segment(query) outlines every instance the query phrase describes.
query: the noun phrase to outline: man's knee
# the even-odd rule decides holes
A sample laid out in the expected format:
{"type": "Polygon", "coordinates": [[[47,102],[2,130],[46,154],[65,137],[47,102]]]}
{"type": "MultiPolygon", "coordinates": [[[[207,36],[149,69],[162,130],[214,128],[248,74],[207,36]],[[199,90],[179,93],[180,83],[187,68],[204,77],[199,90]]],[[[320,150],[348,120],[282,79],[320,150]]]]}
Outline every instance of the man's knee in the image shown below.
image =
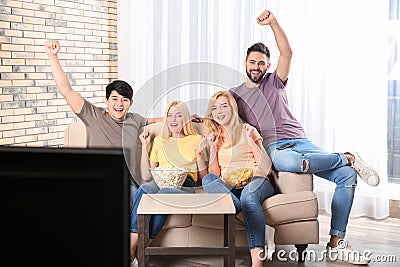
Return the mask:
{"type": "Polygon", "coordinates": [[[297,173],[306,172],[308,169],[308,165],[309,167],[308,161],[304,159],[286,159],[286,161],[283,157],[282,160],[277,159],[273,159],[273,164],[274,168],[278,171],[293,172],[297,173]]]}
{"type": "Polygon", "coordinates": [[[357,173],[353,168],[349,166],[346,166],[341,168],[342,170],[340,177],[338,177],[336,184],[339,185],[346,187],[350,187],[355,188],[357,185],[357,173]]]}
{"type": "Polygon", "coordinates": [[[305,159],[303,159],[303,165],[302,172],[304,172],[304,173],[308,171],[309,167],[309,161],[305,159]]]}

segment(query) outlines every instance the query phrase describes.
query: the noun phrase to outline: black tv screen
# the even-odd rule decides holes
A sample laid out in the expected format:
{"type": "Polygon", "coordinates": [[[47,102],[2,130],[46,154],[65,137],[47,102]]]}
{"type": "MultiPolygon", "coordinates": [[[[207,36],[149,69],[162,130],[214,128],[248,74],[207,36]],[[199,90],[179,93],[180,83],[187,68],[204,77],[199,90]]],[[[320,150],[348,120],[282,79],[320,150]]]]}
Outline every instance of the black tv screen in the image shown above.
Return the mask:
{"type": "Polygon", "coordinates": [[[129,171],[121,150],[105,149],[38,148],[8,147],[0,147],[0,220],[1,266],[129,266],[129,171]]]}

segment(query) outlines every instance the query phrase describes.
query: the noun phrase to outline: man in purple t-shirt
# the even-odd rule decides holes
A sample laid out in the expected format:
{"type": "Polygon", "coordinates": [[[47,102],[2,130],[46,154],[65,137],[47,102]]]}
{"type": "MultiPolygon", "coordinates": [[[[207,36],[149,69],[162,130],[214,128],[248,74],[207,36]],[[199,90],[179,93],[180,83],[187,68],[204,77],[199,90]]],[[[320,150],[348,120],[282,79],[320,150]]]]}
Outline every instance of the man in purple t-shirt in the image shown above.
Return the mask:
{"type": "MultiPolygon", "coordinates": [[[[353,255],[349,257],[336,257],[340,260],[355,264],[366,264],[370,260],[364,257],[355,257],[351,250],[344,238],[355,191],[357,174],[371,186],[376,186],[379,182],[378,174],[364,163],[356,153],[329,153],[318,147],[308,140],[304,130],[289,109],[285,87],[289,75],[292,52],[288,39],[272,13],[266,9],[257,19],[258,24],[270,26],[274,34],[280,54],[276,70],[271,73],[266,73],[270,66],[270,53],[267,47],[261,43],[257,43],[248,48],[245,62],[246,72],[248,77],[246,82],[229,90],[236,100],[238,105],[240,118],[257,128],[263,138],[263,144],[272,160],[274,169],[280,171],[303,173],[310,173],[336,183],[336,187],[332,202],[332,213],[330,234],[331,238],[327,246],[328,252],[334,250],[339,254],[353,255]]],[[[333,254],[327,252],[328,256],[333,254]]]]}

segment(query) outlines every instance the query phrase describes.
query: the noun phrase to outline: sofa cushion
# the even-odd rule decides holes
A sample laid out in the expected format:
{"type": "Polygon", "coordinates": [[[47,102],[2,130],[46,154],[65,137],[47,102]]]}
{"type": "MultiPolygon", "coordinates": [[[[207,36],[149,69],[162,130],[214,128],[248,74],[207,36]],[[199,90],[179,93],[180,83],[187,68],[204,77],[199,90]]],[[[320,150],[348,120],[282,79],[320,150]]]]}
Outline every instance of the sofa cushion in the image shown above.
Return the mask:
{"type": "MultiPolygon", "coordinates": [[[[198,214],[194,214],[192,217],[192,225],[196,227],[208,228],[215,229],[223,229],[224,223],[224,219],[223,215],[218,214],[216,215],[198,214]]],[[[244,225],[237,221],[236,226],[236,230],[244,230],[244,225]]]]}
{"type": "Polygon", "coordinates": [[[151,242],[150,246],[159,247],[157,246],[166,247],[187,247],[190,245],[189,240],[189,235],[191,227],[186,227],[184,228],[174,228],[168,229],[168,230],[163,228],[154,240],[155,241],[151,242]]]}
{"type": "Polygon", "coordinates": [[[68,125],[65,131],[64,142],[64,146],[66,147],[83,148],[87,147],[87,142],[86,127],[81,120],[78,119],[78,122],[75,122],[68,125]]]}
{"type": "MultiPolygon", "coordinates": [[[[191,227],[189,233],[189,241],[191,246],[204,247],[219,247],[223,246],[224,242],[224,231],[219,229],[215,229],[198,227],[191,227]]],[[[245,230],[240,230],[236,229],[235,234],[235,246],[248,246],[245,230]]]]}
{"type": "Polygon", "coordinates": [[[313,178],[312,174],[304,174],[285,172],[273,172],[273,174],[270,178],[276,190],[280,193],[284,194],[302,191],[313,191],[313,178]]]}
{"type": "Polygon", "coordinates": [[[319,244],[319,223],[317,219],[313,219],[315,220],[302,221],[294,223],[283,224],[275,226],[275,235],[274,237],[276,245],[281,245],[304,244],[319,244]]]}
{"type": "MultiPolygon", "coordinates": [[[[262,205],[267,224],[273,226],[274,226],[291,222],[309,220],[317,218],[318,214],[318,205],[316,195],[310,191],[302,191],[289,194],[279,194],[271,197],[264,201],[263,205],[262,205]]],[[[223,215],[196,215],[198,214],[192,216],[192,226],[199,227],[217,229],[223,229],[223,215]]],[[[237,229],[244,229],[243,224],[237,223],[236,225],[237,229]]]]}
{"type": "Polygon", "coordinates": [[[290,222],[314,219],[318,217],[318,204],[316,195],[311,191],[303,191],[287,194],[279,194],[269,198],[264,201],[263,205],[262,205],[267,224],[274,226],[280,224],[284,224],[290,222]]]}
{"type": "Polygon", "coordinates": [[[191,215],[179,215],[175,214],[173,215],[169,215],[162,229],[179,228],[190,227],[191,225],[191,219],[192,221],[191,215]]]}

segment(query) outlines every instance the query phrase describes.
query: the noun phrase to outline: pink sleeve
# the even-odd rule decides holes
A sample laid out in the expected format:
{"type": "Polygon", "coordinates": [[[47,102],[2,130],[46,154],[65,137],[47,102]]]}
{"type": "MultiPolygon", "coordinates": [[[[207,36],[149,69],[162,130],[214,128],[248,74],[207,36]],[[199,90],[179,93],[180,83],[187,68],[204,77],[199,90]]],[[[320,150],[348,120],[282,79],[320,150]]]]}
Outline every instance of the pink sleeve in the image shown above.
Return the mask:
{"type": "Polygon", "coordinates": [[[255,142],[257,141],[260,140],[262,141],[263,140],[261,136],[257,130],[255,130],[254,132],[253,130],[252,137],[255,142]]]}

